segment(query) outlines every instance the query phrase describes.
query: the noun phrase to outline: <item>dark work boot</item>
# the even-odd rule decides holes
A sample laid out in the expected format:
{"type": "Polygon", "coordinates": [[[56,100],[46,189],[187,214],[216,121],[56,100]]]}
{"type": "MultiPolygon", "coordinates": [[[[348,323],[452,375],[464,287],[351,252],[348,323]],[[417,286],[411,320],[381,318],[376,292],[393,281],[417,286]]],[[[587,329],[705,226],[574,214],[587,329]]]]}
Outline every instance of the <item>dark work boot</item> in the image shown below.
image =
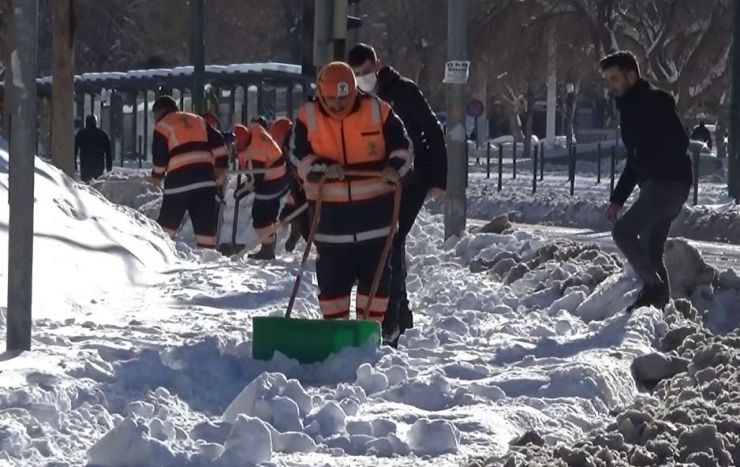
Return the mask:
{"type": "Polygon", "coordinates": [[[662,310],[669,304],[670,300],[670,291],[669,287],[667,283],[663,283],[655,286],[656,289],[654,299],[651,305],[655,307],[660,310],[662,310]]]}
{"type": "Polygon", "coordinates": [[[413,314],[406,303],[399,311],[399,328],[400,334],[404,334],[406,330],[410,329],[414,327],[413,320],[413,314]]]}
{"type": "Polygon", "coordinates": [[[633,304],[626,308],[626,312],[630,313],[635,310],[644,307],[653,306],[657,306],[657,303],[661,297],[662,293],[662,284],[645,284],[639,293],[637,298],[633,304]]]}
{"type": "Polygon", "coordinates": [[[276,244],[272,243],[270,244],[262,244],[260,251],[256,253],[249,255],[249,258],[257,260],[274,260],[276,256],[275,255],[275,250],[276,244]]]}
{"type": "Polygon", "coordinates": [[[387,345],[397,349],[400,334],[398,318],[398,314],[389,310],[384,317],[381,328],[382,328],[382,335],[383,345],[387,345]]]}
{"type": "Polygon", "coordinates": [[[300,221],[295,220],[290,223],[290,233],[288,239],[286,240],[285,247],[286,252],[293,252],[297,244],[301,237],[301,228],[300,221]]]}

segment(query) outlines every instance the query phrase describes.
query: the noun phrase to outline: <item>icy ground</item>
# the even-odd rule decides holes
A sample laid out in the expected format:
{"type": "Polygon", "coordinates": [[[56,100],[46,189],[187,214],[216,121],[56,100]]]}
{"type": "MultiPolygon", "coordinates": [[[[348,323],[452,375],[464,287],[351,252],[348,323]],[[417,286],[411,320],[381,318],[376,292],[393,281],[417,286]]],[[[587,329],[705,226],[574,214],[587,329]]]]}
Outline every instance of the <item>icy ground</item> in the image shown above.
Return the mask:
{"type": "MultiPolygon", "coordinates": [[[[417,316],[417,327],[402,338],[399,350],[365,348],[346,351],[318,365],[302,366],[279,356],[267,363],[250,358],[251,316],[282,314],[297,270],[298,254],[285,255],[268,264],[236,263],[215,254],[194,253],[185,243],[171,244],[155,224],[134,210],[111,204],[93,190],[74,183],[43,162],[37,162],[34,351],[19,355],[0,356],[0,463],[18,466],[179,467],[269,465],[302,466],[448,466],[508,452],[510,440],[534,430],[549,444],[570,443],[613,421],[612,410],[633,404],[640,394],[631,367],[634,358],[652,353],[669,327],[657,310],[645,308],[628,317],[619,311],[634,296],[635,280],[615,256],[592,246],[552,241],[529,232],[475,233],[444,243],[441,217],[422,213],[409,241],[409,289],[417,316]]],[[[714,278],[686,277],[683,293],[700,303],[708,323],[722,330],[732,325],[740,303],[735,273],[725,273],[723,287],[714,287],[714,278]]],[[[294,310],[299,317],[319,318],[314,273],[308,273],[294,310]]],[[[135,181],[142,212],[155,213],[156,192],[135,181]]],[[[7,153],[0,153],[0,206],[7,206],[7,153]]],[[[0,210],[0,251],[7,251],[7,210],[0,210]]],[[[0,280],[6,283],[6,260],[1,261],[0,280]]],[[[4,336],[5,312],[3,308],[0,331],[4,336]]]]}

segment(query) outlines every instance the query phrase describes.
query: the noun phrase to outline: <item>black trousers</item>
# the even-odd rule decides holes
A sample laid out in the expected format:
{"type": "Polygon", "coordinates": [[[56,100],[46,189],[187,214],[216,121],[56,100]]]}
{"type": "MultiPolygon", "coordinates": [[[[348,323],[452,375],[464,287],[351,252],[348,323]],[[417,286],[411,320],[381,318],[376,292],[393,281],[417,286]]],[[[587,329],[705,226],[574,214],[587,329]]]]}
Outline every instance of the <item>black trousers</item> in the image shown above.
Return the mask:
{"type": "MultiPolygon", "coordinates": [[[[340,244],[316,243],[317,253],[316,268],[319,291],[320,308],[325,319],[350,319],[350,300],[352,289],[357,281],[357,317],[361,318],[367,306],[367,301],[378,266],[378,262],[384,246],[385,238],[354,243],[340,244]]],[[[390,270],[388,260],[382,267],[379,285],[375,296],[370,305],[369,319],[382,322],[388,305],[390,270]]]]}
{"type": "Polygon", "coordinates": [[[401,332],[413,326],[412,313],[410,309],[406,286],[407,273],[406,268],[406,239],[426,199],[428,189],[425,183],[416,181],[403,189],[399,218],[398,229],[394,237],[390,258],[391,278],[389,306],[386,315],[387,325],[399,325],[401,332]]]}
{"type": "Polygon", "coordinates": [[[668,286],[668,275],[664,262],[664,248],[672,223],[679,214],[689,195],[690,187],[676,182],[648,181],[642,186],[637,200],[614,225],[613,236],[615,243],[635,270],[645,285],[662,283],[668,286]]]}
{"type": "Polygon", "coordinates": [[[89,183],[93,179],[98,178],[103,175],[104,171],[104,167],[96,167],[80,166],[80,178],[82,182],[89,183]]]}
{"type": "Polygon", "coordinates": [[[221,200],[215,187],[213,188],[195,190],[190,192],[174,194],[164,194],[162,204],[157,222],[168,234],[172,238],[174,238],[187,211],[190,217],[198,248],[211,249],[216,247],[216,234],[219,208],[221,200]]]}

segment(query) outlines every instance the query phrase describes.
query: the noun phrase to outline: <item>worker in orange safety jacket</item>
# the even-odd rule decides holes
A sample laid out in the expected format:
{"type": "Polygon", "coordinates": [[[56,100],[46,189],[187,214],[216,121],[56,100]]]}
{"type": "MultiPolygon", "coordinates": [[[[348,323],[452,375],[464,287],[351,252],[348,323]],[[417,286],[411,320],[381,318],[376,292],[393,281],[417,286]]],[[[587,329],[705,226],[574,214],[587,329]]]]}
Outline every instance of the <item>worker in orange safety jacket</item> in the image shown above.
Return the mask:
{"type": "Polygon", "coordinates": [[[153,168],[150,181],[158,187],[163,183],[163,200],[157,222],[173,240],[187,211],[191,219],[198,249],[212,249],[216,247],[216,236],[218,212],[220,201],[216,188],[225,184],[228,167],[228,158],[223,136],[198,115],[179,111],[177,104],[171,96],[161,96],[154,103],[152,108],[155,122],[152,145],[153,168]]]}
{"type": "MultiPolygon", "coordinates": [[[[318,193],[318,181],[323,175],[327,177],[320,220],[314,239],[317,247],[316,268],[321,312],[325,319],[348,319],[350,315],[350,298],[353,285],[357,282],[357,317],[362,316],[367,306],[370,290],[387,237],[392,234],[393,184],[410,174],[411,158],[407,134],[402,122],[387,103],[371,95],[358,91],[355,77],[350,66],[341,62],[332,62],[321,70],[317,79],[317,97],[305,104],[299,112],[294,131],[292,157],[303,182],[310,205],[315,205],[318,193]],[[350,170],[382,172],[382,178],[351,179],[344,174],[350,170]]],[[[381,281],[369,310],[370,320],[382,322],[388,303],[390,266],[387,259],[382,266],[381,281]]],[[[383,338],[387,342],[396,338],[399,330],[383,328],[383,338]]]]}
{"type": "MultiPolygon", "coordinates": [[[[274,121],[270,127],[270,132],[273,138],[283,151],[283,158],[285,158],[288,175],[288,186],[289,190],[282,210],[280,216],[281,221],[292,214],[307,202],[306,196],[296,169],[290,161],[290,141],[292,136],[293,122],[284,116],[274,121]]],[[[307,241],[310,231],[310,220],[308,215],[308,211],[304,211],[290,223],[290,235],[286,241],[285,248],[287,252],[292,252],[295,248],[301,236],[307,241]]]]}
{"type": "Polygon", "coordinates": [[[238,199],[254,191],[254,198],[252,210],[253,226],[258,234],[263,240],[260,251],[248,257],[260,260],[270,260],[275,258],[276,236],[275,232],[271,232],[278,219],[282,198],[288,193],[288,178],[286,168],[286,163],[280,148],[265,128],[258,122],[253,122],[246,127],[242,125],[237,125],[234,131],[236,138],[236,147],[241,169],[246,176],[246,181],[237,190],[235,195],[238,199]]]}

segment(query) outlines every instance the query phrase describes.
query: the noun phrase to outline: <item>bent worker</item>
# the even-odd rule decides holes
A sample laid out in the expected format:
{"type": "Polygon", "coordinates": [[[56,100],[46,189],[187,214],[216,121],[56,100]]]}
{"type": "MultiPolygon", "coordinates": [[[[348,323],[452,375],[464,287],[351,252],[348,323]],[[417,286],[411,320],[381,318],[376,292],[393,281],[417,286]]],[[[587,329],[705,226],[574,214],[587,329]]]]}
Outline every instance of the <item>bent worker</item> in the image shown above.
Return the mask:
{"type": "MultiPolygon", "coordinates": [[[[348,319],[350,315],[350,297],[353,286],[357,281],[357,317],[362,316],[367,308],[372,285],[377,269],[381,271],[379,286],[369,309],[369,319],[382,323],[388,304],[390,266],[388,260],[379,265],[386,240],[393,232],[393,183],[400,183],[402,177],[410,172],[411,161],[408,138],[403,124],[388,104],[374,96],[358,91],[353,70],[345,63],[333,62],[320,71],[317,81],[317,97],[304,105],[298,115],[294,132],[292,157],[302,179],[310,205],[315,206],[318,195],[318,181],[324,174],[328,180],[324,188],[320,221],[314,238],[317,249],[316,268],[321,312],[325,319],[348,319]],[[382,179],[349,179],[344,173],[350,170],[382,172],[382,179]]],[[[395,339],[384,330],[385,342],[395,339]]]]}
{"type": "Polygon", "coordinates": [[[158,187],[164,181],[164,194],[159,216],[157,222],[170,237],[174,239],[186,212],[189,213],[198,248],[205,249],[212,249],[216,247],[216,226],[220,201],[217,192],[217,186],[223,185],[228,167],[228,158],[220,149],[225,147],[222,135],[214,129],[201,117],[191,113],[181,112],[173,98],[169,96],[162,96],[155,101],[152,108],[156,124],[154,130],[152,145],[153,168],[150,181],[158,187]]]}
{"type": "Polygon", "coordinates": [[[261,240],[261,247],[260,251],[248,257],[259,260],[275,260],[276,233],[274,228],[280,211],[281,198],[288,192],[288,182],[286,170],[286,164],[280,148],[267,131],[260,123],[254,121],[247,127],[240,125],[235,126],[236,144],[241,168],[246,174],[247,181],[237,188],[236,197],[246,196],[250,191],[254,191],[254,200],[252,208],[253,226],[261,240]]]}
{"type": "MultiPolygon", "coordinates": [[[[281,221],[293,214],[296,210],[301,208],[307,201],[305,193],[295,167],[290,161],[290,141],[292,136],[293,124],[291,120],[285,117],[281,117],[273,122],[270,128],[270,132],[273,138],[281,148],[284,159],[286,163],[288,184],[288,195],[280,215],[281,221]]],[[[295,248],[300,238],[303,237],[306,241],[310,233],[310,220],[307,211],[304,211],[290,223],[290,235],[286,241],[285,248],[287,252],[292,252],[295,248]]]]}

